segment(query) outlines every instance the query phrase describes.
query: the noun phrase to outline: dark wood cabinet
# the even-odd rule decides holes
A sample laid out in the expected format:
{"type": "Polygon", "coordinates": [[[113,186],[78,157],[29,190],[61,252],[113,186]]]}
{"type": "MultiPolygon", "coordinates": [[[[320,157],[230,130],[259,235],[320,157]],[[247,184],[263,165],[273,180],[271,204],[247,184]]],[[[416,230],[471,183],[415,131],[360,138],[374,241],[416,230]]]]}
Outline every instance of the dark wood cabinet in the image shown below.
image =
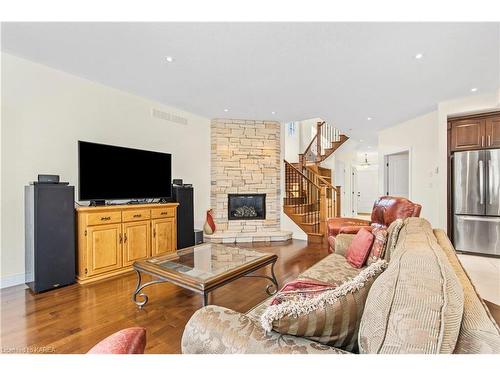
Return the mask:
{"type": "Polygon", "coordinates": [[[492,117],[486,119],[485,128],[485,146],[489,148],[500,148],[500,115],[492,117]]]}
{"type": "Polygon", "coordinates": [[[485,119],[475,119],[470,119],[451,121],[451,151],[458,151],[480,149],[484,147],[485,143],[485,119]]]}
{"type": "Polygon", "coordinates": [[[500,147],[500,115],[495,114],[488,116],[474,117],[449,120],[449,127],[451,131],[450,144],[450,151],[479,150],[479,149],[498,148],[500,147]]]}

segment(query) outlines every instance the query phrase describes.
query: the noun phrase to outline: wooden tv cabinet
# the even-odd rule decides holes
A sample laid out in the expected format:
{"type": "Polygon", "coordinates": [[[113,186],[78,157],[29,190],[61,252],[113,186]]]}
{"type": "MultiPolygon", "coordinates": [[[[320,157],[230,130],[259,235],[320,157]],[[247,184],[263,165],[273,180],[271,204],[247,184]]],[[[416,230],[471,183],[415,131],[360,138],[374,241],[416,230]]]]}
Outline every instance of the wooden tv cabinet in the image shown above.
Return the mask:
{"type": "Polygon", "coordinates": [[[131,271],[134,261],[164,254],[176,251],[177,237],[177,224],[176,220],[178,203],[170,203],[162,204],[149,204],[119,205],[76,208],[77,232],[77,281],[82,284],[104,279],[131,271]]]}

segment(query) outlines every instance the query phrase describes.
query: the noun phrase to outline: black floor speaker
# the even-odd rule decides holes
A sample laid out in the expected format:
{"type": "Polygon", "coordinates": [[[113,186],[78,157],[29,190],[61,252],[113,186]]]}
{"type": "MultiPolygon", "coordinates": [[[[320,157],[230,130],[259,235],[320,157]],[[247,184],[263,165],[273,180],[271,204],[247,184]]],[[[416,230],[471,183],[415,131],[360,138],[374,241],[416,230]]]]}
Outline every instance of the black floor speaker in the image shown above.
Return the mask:
{"type": "Polygon", "coordinates": [[[61,286],[75,283],[75,224],[74,201],[74,187],[63,183],[59,184],[33,184],[25,187],[25,282],[33,292],[43,292],[61,286]]]}
{"type": "Polygon", "coordinates": [[[179,204],[177,211],[177,249],[181,249],[187,247],[194,246],[194,209],[193,198],[194,192],[192,186],[174,185],[173,184],[172,188],[173,200],[179,204]]]}

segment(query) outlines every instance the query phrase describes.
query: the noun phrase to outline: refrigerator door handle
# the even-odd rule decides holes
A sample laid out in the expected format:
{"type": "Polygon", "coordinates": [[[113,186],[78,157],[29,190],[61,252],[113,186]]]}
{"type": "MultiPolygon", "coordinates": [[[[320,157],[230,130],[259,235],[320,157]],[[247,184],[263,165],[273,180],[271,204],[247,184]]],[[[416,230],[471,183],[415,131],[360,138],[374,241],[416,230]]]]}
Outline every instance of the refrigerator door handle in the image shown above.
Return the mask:
{"type": "Polygon", "coordinates": [[[493,203],[493,197],[492,199],[493,193],[493,180],[492,169],[491,160],[489,160],[487,161],[488,171],[488,188],[489,204],[492,205],[493,203]]]}
{"type": "Polygon", "coordinates": [[[483,161],[481,160],[480,159],[478,164],[479,170],[479,187],[480,199],[480,203],[481,205],[484,204],[484,172],[483,161]]]}
{"type": "Polygon", "coordinates": [[[476,216],[456,215],[457,222],[458,221],[473,221],[492,222],[500,222],[500,218],[498,217],[477,216],[476,216]]]}

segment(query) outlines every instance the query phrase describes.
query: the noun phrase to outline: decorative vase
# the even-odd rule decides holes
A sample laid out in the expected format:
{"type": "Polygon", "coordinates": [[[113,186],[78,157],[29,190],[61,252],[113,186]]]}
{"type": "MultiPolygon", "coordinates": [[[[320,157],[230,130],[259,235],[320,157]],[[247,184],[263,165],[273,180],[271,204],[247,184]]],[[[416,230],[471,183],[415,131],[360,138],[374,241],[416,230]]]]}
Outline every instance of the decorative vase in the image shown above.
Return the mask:
{"type": "Polygon", "coordinates": [[[216,226],[213,217],[213,211],[214,210],[210,209],[208,211],[207,209],[206,220],[206,221],[203,228],[205,234],[210,235],[214,233],[216,229],[216,226]]]}

